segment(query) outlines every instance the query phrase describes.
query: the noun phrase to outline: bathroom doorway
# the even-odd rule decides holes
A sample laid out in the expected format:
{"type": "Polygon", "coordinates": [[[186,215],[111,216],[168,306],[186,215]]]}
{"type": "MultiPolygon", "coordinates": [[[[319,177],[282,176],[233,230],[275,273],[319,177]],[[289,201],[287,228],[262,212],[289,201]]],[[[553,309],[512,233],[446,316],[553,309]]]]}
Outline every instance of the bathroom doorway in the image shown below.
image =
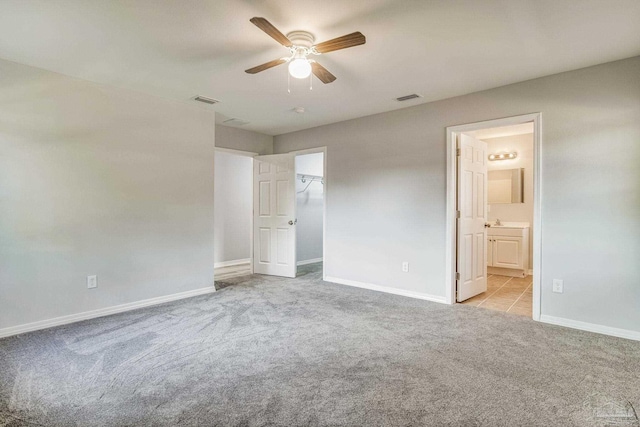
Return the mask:
{"type": "Polygon", "coordinates": [[[447,232],[447,266],[450,271],[447,302],[458,303],[525,316],[538,320],[540,313],[540,228],[539,193],[540,114],[533,114],[447,128],[448,155],[447,232]]]}

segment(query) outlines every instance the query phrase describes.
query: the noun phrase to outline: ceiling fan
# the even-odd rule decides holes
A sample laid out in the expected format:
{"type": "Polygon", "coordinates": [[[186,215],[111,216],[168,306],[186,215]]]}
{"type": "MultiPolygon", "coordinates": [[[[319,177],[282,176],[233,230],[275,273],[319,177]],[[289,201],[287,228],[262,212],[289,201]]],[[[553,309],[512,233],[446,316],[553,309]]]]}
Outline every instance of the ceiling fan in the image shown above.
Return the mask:
{"type": "Polygon", "coordinates": [[[312,73],[321,81],[326,84],[335,81],[336,77],[325,68],[314,60],[307,58],[311,55],[318,55],[338,50],[365,44],[367,40],[362,33],[356,32],[317,44],[313,35],[305,31],[298,31],[290,32],[286,36],[263,17],[255,17],[249,20],[259,28],[278,42],[289,49],[290,56],[274,60],[252,68],[245,70],[246,73],[255,74],[284,63],[289,63],[288,70],[292,77],[300,79],[307,78],[312,73]]]}

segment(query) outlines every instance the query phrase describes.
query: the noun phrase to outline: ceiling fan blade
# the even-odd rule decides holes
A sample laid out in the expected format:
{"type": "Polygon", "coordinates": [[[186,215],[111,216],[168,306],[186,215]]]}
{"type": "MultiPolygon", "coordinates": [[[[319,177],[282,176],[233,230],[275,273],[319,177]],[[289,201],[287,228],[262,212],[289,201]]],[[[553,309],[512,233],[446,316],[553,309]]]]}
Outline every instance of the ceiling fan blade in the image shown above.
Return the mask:
{"type": "Polygon", "coordinates": [[[260,17],[255,17],[250,19],[250,23],[251,22],[275,40],[281,44],[286,47],[290,47],[293,45],[291,41],[274,26],[268,21],[264,18],[260,17]]]}
{"type": "Polygon", "coordinates": [[[336,77],[320,64],[316,62],[311,62],[312,71],[315,76],[321,81],[326,84],[330,83],[336,80],[336,77]]]}
{"type": "Polygon", "coordinates": [[[251,74],[255,74],[268,69],[279,65],[287,62],[286,59],[277,59],[272,61],[271,61],[252,68],[245,70],[245,72],[251,74]]]}
{"type": "Polygon", "coordinates": [[[320,43],[314,46],[316,51],[319,53],[326,53],[355,46],[361,45],[366,43],[366,38],[361,32],[355,32],[350,34],[320,43]]]}

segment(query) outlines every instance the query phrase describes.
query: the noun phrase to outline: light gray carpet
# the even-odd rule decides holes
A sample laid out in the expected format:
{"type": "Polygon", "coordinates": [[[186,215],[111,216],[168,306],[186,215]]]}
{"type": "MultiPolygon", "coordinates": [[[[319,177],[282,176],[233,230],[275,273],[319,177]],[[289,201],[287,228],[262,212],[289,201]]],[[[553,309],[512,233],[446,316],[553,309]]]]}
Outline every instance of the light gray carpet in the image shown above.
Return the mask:
{"type": "Polygon", "coordinates": [[[465,306],[449,306],[322,282],[319,265],[309,266],[297,280],[254,276],[227,280],[236,284],[214,294],[0,340],[0,426],[42,425],[53,426],[506,426],[639,426],[635,411],[640,408],[640,343],[536,323],[523,317],[465,306]]]}

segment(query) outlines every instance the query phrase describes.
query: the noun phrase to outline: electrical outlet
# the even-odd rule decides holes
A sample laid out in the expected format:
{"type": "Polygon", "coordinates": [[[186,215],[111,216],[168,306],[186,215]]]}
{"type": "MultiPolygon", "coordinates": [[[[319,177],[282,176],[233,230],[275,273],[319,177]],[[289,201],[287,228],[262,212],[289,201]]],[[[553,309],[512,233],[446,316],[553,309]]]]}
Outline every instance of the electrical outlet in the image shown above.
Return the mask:
{"type": "Polygon", "coordinates": [[[409,272],[409,263],[407,262],[403,262],[402,265],[402,271],[405,272],[409,272]]]}
{"type": "Polygon", "coordinates": [[[558,293],[563,293],[563,280],[559,279],[553,279],[553,292],[558,293]]]}
{"type": "Polygon", "coordinates": [[[91,289],[97,287],[97,276],[95,275],[90,275],[92,276],[87,276],[87,288],[91,289]]]}

